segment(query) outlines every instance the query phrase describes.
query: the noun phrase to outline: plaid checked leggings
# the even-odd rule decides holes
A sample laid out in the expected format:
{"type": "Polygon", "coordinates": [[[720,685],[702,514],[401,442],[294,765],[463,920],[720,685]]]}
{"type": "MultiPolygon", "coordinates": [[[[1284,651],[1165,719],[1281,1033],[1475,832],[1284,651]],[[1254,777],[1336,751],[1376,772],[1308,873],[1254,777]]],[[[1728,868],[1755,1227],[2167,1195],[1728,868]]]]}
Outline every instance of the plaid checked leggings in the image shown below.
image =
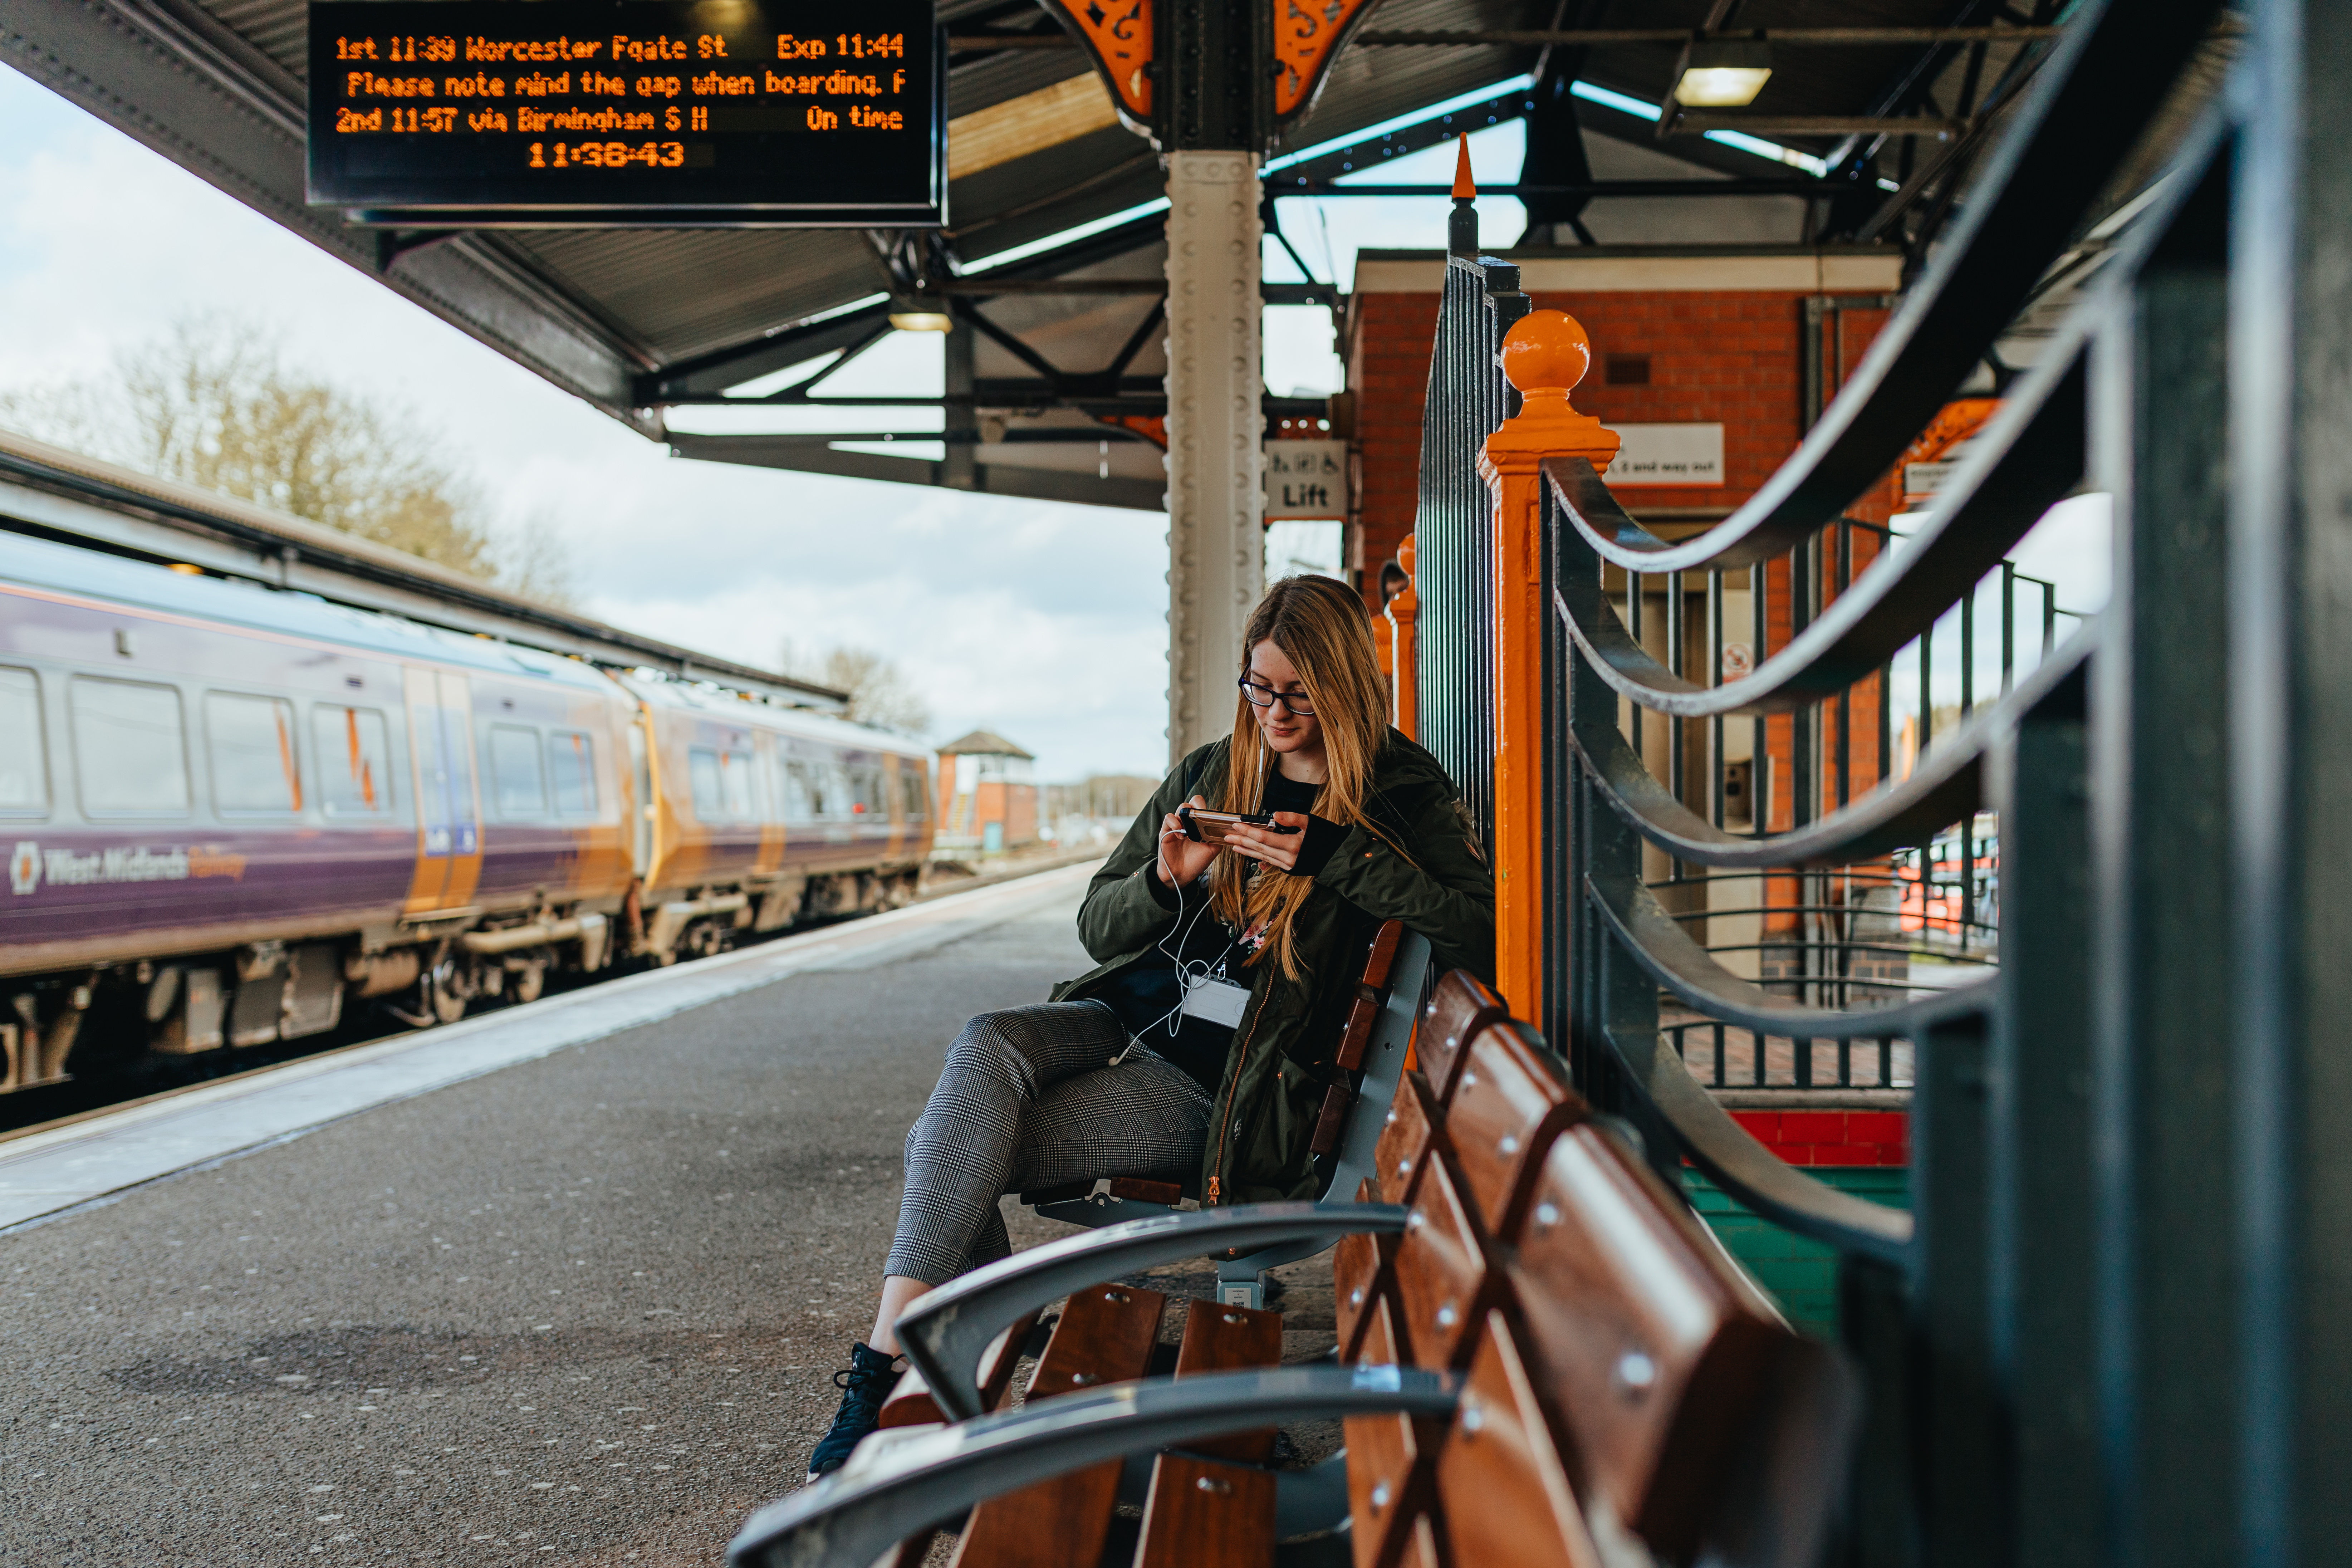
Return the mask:
{"type": "Polygon", "coordinates": [[[1002,1194],[1103,1176],[1190,1177],[1203,1156],[1211,1099],[1190,1076],[1138,1045],[1116,1068],[1108,1064],[1129,1047],[1129,1035],[1107,1005],[1089,1001],[1024,1005],[974,1016],[950,1047],[940,1079],[906,1140],[902,1210],[885,1272],[934,1285],[1011,1253],[999,1201],[1002,1194]]]}

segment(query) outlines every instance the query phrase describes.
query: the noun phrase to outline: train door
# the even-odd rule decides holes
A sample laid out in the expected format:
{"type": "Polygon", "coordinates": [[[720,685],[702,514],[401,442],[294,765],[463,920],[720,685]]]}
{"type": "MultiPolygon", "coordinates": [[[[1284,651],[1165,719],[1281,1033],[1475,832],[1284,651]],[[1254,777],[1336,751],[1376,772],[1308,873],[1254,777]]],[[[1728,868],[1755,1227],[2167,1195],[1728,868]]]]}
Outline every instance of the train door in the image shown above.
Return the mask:
{"type": "Polygon", "coordinates": [[[636,878],[650,887],[654,867],[657,812],[645,719],[642,710],[633,713],[626,731],[635,784],[635,807],[632,843],[636,878]]]}
{"type": "Polygon", "coordinates": [[[418,806],[420,853],[407,908],[412,914],[461,907],[474,896],[481,868],[480,832],[472,743],[470,691],[463,675],[408,667],[404,673],[418,806]]]}

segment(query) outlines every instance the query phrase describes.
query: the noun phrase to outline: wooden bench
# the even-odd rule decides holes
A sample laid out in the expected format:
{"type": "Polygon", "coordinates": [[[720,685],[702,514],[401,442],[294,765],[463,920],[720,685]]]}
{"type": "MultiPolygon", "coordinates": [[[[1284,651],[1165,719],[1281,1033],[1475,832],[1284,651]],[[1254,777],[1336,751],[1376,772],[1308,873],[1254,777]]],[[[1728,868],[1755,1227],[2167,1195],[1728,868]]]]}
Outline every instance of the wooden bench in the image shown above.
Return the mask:
{"type": "MultiPolygon", "coordinates": [[[[1101,1499],[1124,1461],[1149,1477],[1134,1563],[1274,1563],[1276,1542],[1345,1525],[1356,1568],[1688,1563],[1701,1556],[1791,1568],[1812,1562],[1842,1475],[1852,1395],[1836,1352],[1794,1335],[1671,1190],[1613,1129],[1590,1117],[1538,1038],[1464,977],[1449,975],[1423,1020],[1423,1070],[1400,1079],[1360,1204],[1265,1205],[1171,1217],[1053,1244],[997,1266],[1011,1277],[1026,1258],[1047,1285],[1108,1262],[1115,1274],[1201,1238],[1234,1240],[1358,1217],[1335,1258],[1343,1363],[1034,1390],[1028,1405],[866,1446],[836,1476],[760,1510],[730,1550],[740,1567],[870,1563],[899,1541],[971,1512],[959,1562],[1097,1568],[1108,1534],[1070,1533],[1054,1500],[1082,1472],[1101,1499]],[[1213,1440],[1318,1415],[1345,1422],[1344,1497],[1334,1514],[1318,1518],[1328,1475],[1264,1468],[1261,1450],[1213,1448],[1213,1440]]],[[[997,1324],[1007,1293],[984,1280],[939,1307],[926,1343],[932,1353],[997,1324]]]]}

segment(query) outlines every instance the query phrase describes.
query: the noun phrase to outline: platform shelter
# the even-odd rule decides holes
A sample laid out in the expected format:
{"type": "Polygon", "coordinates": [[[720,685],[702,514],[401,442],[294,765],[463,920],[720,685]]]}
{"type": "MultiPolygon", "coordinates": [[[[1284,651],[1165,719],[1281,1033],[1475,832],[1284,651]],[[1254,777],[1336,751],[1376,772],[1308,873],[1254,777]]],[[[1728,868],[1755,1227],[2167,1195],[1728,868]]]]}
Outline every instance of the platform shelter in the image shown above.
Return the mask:
{"type": "Polygon", "coordinates": [[[2312,0],[2041,5],[1332,5],[1286,35],[1272,5],[1172,0],[1126,36],[1108,11],[945,5],[951,221],[938,230],[519,233],[354,226],[294,201],[297,8],[10,10],[9,58],[685,456],[1170,510],[1172,748],[1213,733],[1237,621],[1256,595],[1268,419],[1324,420],[1349,445],[1350,565],[1390,623],[1398,721],[1453,773],[1498,881],[1497,988],[1663,1180],[1680,1189],[1843,1355],[1858,1398],[1830,1555],[1856,1563],[2325,1562],[2341,1554],[2348,1404],[2345,1093],[2347,645],[2347,358],[2352,14],[2312,0]],[[1347,176],[1510,116],[1528,123],[1524,203],[1527,244],[1491,245],[1465,166],[1425,250],[1360,256],[1349,281],[1265,282],[1286,198],[1401,193],[1347,176]],[[838,436],[697,437],[662,424],[698,402],[827,406],[823,380],[761,381],[873,343],[896,317],[950,327],[940,457],[878,458],[838,436]],[[2105,607],[2064,604],[2012,554],[2054,505],[2086,492],[2111,498],[2113,586],[2105,607]],[[1270,398],[1255,369],[1265,303],[1334,308],[1351,378],[1327,404],[1270,398]],[[1703,51],[1737,41],[1744,83],[1709,80],[1703,51]]]}

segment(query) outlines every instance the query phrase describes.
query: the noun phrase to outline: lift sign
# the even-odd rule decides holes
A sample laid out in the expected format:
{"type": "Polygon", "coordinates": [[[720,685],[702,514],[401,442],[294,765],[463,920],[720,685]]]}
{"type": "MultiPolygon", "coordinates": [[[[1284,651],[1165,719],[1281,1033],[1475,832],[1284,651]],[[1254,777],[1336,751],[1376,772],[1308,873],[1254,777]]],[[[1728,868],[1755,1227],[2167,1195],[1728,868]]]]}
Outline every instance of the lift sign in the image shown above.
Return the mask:
{"type": "Polygon", "coordinates": [[[583,225],[628,209],[812,222],[940,223],[944,205],[942,86],[930,5],[911,0],[862,0],[855,6],[805,0],[535,0],[320,1],[310,5],[309,200],[351,209],[360,221],[544,221],[572,213],[583,225]]]}

